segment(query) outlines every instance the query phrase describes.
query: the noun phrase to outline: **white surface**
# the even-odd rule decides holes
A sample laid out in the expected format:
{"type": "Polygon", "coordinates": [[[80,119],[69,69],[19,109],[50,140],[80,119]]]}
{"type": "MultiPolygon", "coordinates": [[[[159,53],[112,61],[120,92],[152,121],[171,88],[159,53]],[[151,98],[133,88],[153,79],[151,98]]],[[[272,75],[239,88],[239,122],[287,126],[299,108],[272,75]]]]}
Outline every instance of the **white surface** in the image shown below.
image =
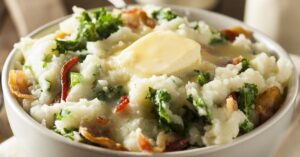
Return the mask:
{"type": "Polygon", "coordinates": [[[0,145],[0,157],[28,157],[24,152],[17,142],[17,141],[15,137],[13,137],[11,138],[0,145]]]}
{"type": "MultiPolygon", "coordinates": [[[[22,148],[18,143],[15,137],[12,137],[0,145],[0,157],[30,157],[26,155],[22,148]]],[[[276,154],[280,154],[280,156],[294,157],[300,156],[300,149],[298,149],[295,147],[294,148],[293,150],[288,149],[290,150],[286,152],[279,152],[276,154]],[[293,155],[291,156],[291,150],[293,155]]],[[[291,57],[295,64],[297,68],[298,73],[300,73],[300,56],[292,55],[291,56],[291,57]]],[[[279,149],[283,151],[287,149],[279,149]]],[[[300,143],[299,143],[294,146],[296,146],[298,146],[300,143]]],[[[291,137],[289,136],[286,138],[288,139],[291,137]]],[[[286,141],[290,141],[288,140],[284,140],[286,144],[286,141]]],[[[296,137],[296,138],[300,138],[300,137],[296,137]]],[[[282,145],[283,147],[285,146],[283,145],[282,145]]]]}

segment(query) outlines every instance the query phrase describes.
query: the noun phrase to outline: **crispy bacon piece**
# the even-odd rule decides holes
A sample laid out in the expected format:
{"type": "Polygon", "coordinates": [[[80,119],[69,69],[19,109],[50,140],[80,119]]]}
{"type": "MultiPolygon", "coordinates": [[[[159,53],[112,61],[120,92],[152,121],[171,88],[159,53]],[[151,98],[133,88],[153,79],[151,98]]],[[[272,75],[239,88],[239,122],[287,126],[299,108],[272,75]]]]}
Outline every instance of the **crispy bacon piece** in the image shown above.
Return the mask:
{"type": "Polygon", "coordinates": [[[115,108],[114,112],[117,113],[122,111],[127,107],[129,103],[129,99],[128,96],[122,96],[119,101],[119,105],[115,108]]]}
{"type": "Polygon", "coordinates": [[[143,23],[147,26],[151,28],[154,28],[156,24],[156,23],[154,19],[148,17],[146,13],[147,12],[142,11],[138,14],[140,14],[140,17],[143,23]]]}
{"type": "Polygon", "coordinates": [[[33,98],[34,100],[34,96],[30,94],[29,90],[28,89],[29,85],[27,76],[26,75],[23,71],[19,70],[11,70],[9,73],[9,78],[8,82],[10,90],[17,98],[28,99],[32,100],[33,98]]]}
{"type": "Polygon", "coordinates": [[[225,108],[229,111],[231,112],[239,110],[238,109],[237,97],[236,93],[231,93],[226,99],[226,101],[225,108]]]}
{"type": "Polygon", "coordinates": [[[265,122],[267,120],[273,115],[276,113],[276,112],[280,107],[283,100],[283,97],[281,93],[279,88],[275,86],[273,86],[257,96],[255,104],[255,110],[257,113],[259,117],[261,123],[265,122]]]}
{"type": "Polygon", "coordinates": [[[188,145],[189,144],[189,140],[187,139],[180,139],[178,140],[177,140],[168,144],[166,147],[166,151],[176,151],[185,149],[188,145]]]}
{"type": "Polygon", "coordinates": [[[242,56],[239,56],[234,58],[228,63],[235,65],[239,64],[243,58],[242,56]]]}
{"type": "Polygon", "coordinates": [[[139,8],[132,8],[134,9],[123,10],[122,13],[122,19],[123,23],[133,29],[137,29],[143,24],[151,28],[154,28],[156,24],[155,20],[151,18],[149,18],[145,12],[139,8]]]}
{"type": "Polygon", "coordinates": [[[113,140],[107,137],[96,137],[89,132],[87,128],[83,127],[80,127],[79,130],[80,134],[87,140],[93,143],[106,148],[114,150],[124,151],[128,150],[125,147],[118,143],[117,143],[113,140]]]}
{"type": "Polygon", "coordinates": [[[109,122],[109,120],[100,116],[99,115],[96,119],[97,124],[103,125],[107,125],[109,122]]]}
{"type": "Polygon", "coordinates": [[[221,31],[221,34],[226,37],[226,39],[232,42],[236,39],[235,38],[241,34],[242,34],[246,35],[244,36],[251,39],[252,37],[252,32],[249,31],[244,29],[244,28],[237,26],[238,27],[234,27],[227,29],[225,29],[221,31]]]}
{"type": "Polygon", "coordinates": [[[164,132],[160,132],[157,136],[157,138],[156,142],[157,146],[153,146],[148,138],[141,133],[139,134],[138,141],[138,145],[141,151],[143,151],[151,153],[158,153],[166,151],[170,151],[181,150],[185,148],[188,144],[188,140],[179,139],[178,137],[174,135],[166,134],[164,132]],[[186,142],[187,140],[187,144],[186,142]]]}
{"type": "Polygon", "coordinates": [[[61,100],[64,100],[65,101],[67,97],[68,93],[69,84],[68,75],[70,71],[78,61],[78,57],[75,57],[71,58],[68,62],[64,64],[61,70],[61,84],[62,88],[61,95],[61,100]]]}
{"type": "Polygon", "coordinates": [[[138,139],[138,145],[141,151],[143,151],[150,152],[150,153],[154,152],[153,147],[148,138],[147,138],[141,133],[140,132],[138,139]]]}

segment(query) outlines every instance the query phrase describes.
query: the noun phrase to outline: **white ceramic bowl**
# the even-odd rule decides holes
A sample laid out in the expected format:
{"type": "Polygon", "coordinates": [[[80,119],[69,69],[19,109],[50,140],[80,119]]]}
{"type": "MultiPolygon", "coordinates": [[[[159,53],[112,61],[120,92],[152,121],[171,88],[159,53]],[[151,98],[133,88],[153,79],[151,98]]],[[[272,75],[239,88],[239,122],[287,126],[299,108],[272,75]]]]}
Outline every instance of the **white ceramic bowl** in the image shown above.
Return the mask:
{"type": "MultiPolygon", "coordinates": [[[[3,71],[3,77],[2,81],[5,104],[10,124],[14,134],[20,144],[21,144],[31,157],[105,157],[109,156],[114,157],[136,157],[148,156],[152,154],[143,153],[123,152],[114,151],[80,143],[70,141],[61,136],[54,133],[38,123],[28,115],[10,92],[8,86],[8,76],[9,70],[13,68],[14,61],[19,53],[14,49],[10,54],[6,61],[3,71]]],[[[154,154],[151,156],[171,157],[175,156],[182,157],[227,157],[241,156],[246,157],[267,157],[271,155],[277,147],[280,141],[287,129],[291,120],[295,106],[295,99],[298,89],[298,78],[294,67],[292,77],[288,89],[287,97],[279,111],[269,120],[251,132],[236,139],[232,143],[221,145],[189,150],[159,154],[154,154]]],[[[218,14],[203,10],[173,6],[173,8],[179,13],[187,16],[191,19],[202,19],[212,26],[220,29],[238,25],[244,27],[253,31],[255,39],[264,43],[275,52],[278,57],[286,58],[291,61],[284,49],[283,49],[269,38],[255,30],[234,19],[218,14]]],[[[63,18],[46,25],[31,33],[30,36],[34,38],[42,36],[57,29],[57,24],[65,18],[63,18]]]]}

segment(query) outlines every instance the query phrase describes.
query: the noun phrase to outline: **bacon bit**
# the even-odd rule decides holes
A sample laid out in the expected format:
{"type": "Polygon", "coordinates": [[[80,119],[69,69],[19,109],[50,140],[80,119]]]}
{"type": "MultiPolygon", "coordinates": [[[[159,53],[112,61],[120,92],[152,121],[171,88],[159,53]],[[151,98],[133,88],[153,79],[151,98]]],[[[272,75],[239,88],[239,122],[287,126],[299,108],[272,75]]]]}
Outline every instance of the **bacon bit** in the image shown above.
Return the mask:
{"type": "Polygon", "coordinates": [[[103,125],[107,125],[109,122],[109,120],[105,118],[98,116],[96,119],[97,124],[103,125]]]}
{"type": "Polygon", "coordinates": [[[155,20],[151,18],[148,17],[146,13],[147,12],[141,11],[140,14],[141,19],[143,23],[147,26],[151,28],[154,28],[156,24],[155,20]]]}
{"type": "Polygon", "coordinates": [[[138,15],[136,14],[122,14],[122,20],[124,24],[125,25],[129,27],[134,30],[138,29],[140,25],[140,21],[138,15]]]}
{"type": "Polygon", "coordinates": [[[28,89],[29,85],[28,83],[28,79],[26,75],[23,71],[19,70],[10,70],[9,74],[9,78],[8,82],[10,90],[17,98],[30,99],[30,100],[34,99],[33,95],[30,95],[30,93],[28,89]]]}
{"type": "Polygon", "coordinates": [[[133,29],[137,29],[139,28],[141,24],[143,24],[151,28],[154,28],[156,24],[155,20],[151,18],[149,18],[145,12],[139,8],[132,8],[134,9],[124,10],[122,12],[122,19],[123,23],[133,29]]]}
{"type": "Polygon", "coordinates": [[[227,110],[231,112],[236,111],[238,110],[238,106],[236,93],[232,93],[227,97],[225,106],[227,110]]]}
{"type": "Polygon", "coordinates": [[[154,152],[153,147],[148,138],[147,138],[141,133],[140,132],[138,139],[138,145],[141,151],[152,152],[154,152]]]}
{"type": "Polygon", "coordinates": [[[233,58],[230,62],[230,64],[236,65],[240,63],[243,58],[242,56],[240,56],[233,58]]]}
{"type": "Polygon", "coordinates": [[[265,122],[267,120],[275,114],[280,107],[283,100],[283,96],[280,91],[280,89],[276,86],[272,86],[274,87],[269,88],[262,93],[257,96],[255,104],[255,110],[259,117],[261,123],[265,122]]]}
{"type": "Polygon", "coordinates": [[[68,93],[69,84],[68,75],[73,66],[78,62],[78,57],[75,57],[71,58],[68,62],[64,64],[61,70],[61,84],[62,88],[61,95],[61,100],[64,100],[65,101],[67,97],[68,93]]]}
{"type": "Polygon", "coordinates": [[[127,149],[122,145],[107,137],[96,137],[89,132],[87,128],[83,127],[80,127],[79,130],[80,134],[87,140],[93,143],[98,145],[109,149],[123,151],[127,151],[127,149]]]}
{"type": "Polygon", "coordinates": [[[128,96],[122,96],[119,101],[119,105],[115,108],[114,112],[117,113],[122,111],[127,107],[129,103],[129,99],[128,96]]]}
{"type": "Polygon", "coordinates": [[[188,145],[189,144],[189,140],[187,139],[180,139],[178,140],[177,140],[168,144],[166,147],[166,151],[176,151],[185,149],[188,145]]]}
{"type": "Polygon", "coordinates": [[[227,38],[225,39],[227,39],[232,42],[236,39],[235,38],[241,34],[244,34],[246,37],[251,39],[252,37],[252,32],[249,31],[244,29],[244,28],[237,26],[239,27],[228,28],[230,29],[225,29],[221,31],[221,34],[227,38]]]}
{"type": "Polygon", "coordinates": [[[64,32],[59,32],[55,34],[55,38],[58,39],[62,39],[66,37],[68,35],[70,35],[64,32]]]}

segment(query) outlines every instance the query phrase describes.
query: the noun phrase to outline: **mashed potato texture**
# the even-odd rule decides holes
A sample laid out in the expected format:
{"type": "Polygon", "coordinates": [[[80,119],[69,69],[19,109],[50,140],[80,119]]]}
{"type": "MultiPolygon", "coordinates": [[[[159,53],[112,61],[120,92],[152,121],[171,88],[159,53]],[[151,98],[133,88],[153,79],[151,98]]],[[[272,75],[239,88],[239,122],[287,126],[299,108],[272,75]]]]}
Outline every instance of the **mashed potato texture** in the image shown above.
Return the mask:
{"type": "Polygon", "coordinates": [[[264,44],[254,40],[250,32],[241,27],[233,28],[217,29],[200,20],[193,21],[171,9],[154,6],[146,6],[108,10],[103,8],[87,11],[81,8],[74,7],[74,13],[71,17],[60,23],[57,31],[40,38],[23,38],[15,47],[20,51],[22,58],[16,62],[16,68],[11,72],[16,75],[24,74],[25,83],[11,83],[12,91],[20,101],[26,111],[37,121],[54,132],[70,140],[118,150],[157,152],[176,151],[229,143],[240,136],[253,130],[267,119],[265,114],[271,108],[271,115],[276,112],[275,106],[279,106],[283,99],[291,77],[293,66],[289,60],[275,56],[264,44]],[[262,101],[257,99],[260,95],[268,93],[273,90],[279,91],[265,99],[275,99],[268,109],[262,101]],[[105,142],[95,139],[104,138],[105,142]]]}

